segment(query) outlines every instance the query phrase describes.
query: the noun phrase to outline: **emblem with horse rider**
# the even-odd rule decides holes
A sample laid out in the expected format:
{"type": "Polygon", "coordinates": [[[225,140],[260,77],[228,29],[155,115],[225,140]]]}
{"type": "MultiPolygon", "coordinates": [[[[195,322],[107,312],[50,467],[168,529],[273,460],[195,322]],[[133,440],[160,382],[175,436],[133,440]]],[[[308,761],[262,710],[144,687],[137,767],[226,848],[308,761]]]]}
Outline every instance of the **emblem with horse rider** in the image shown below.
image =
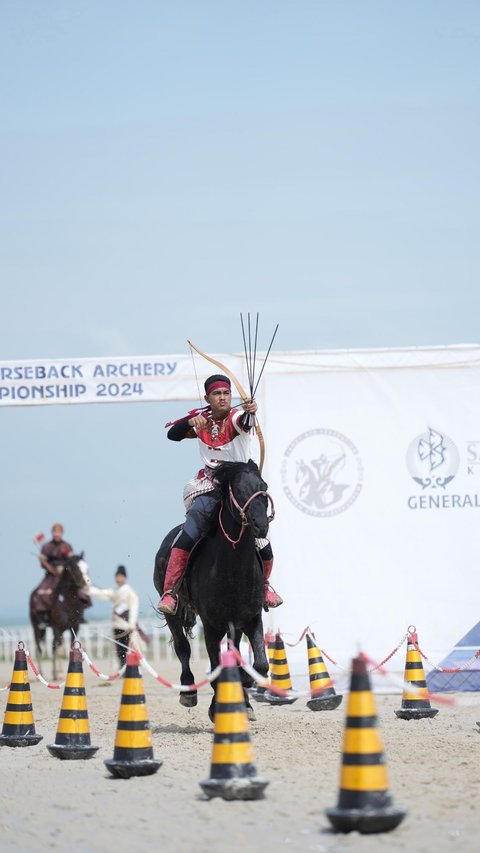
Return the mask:
{"type": "MultiPolygon", "coordinates": [[[[177,442],[187,439],[197,439],[203,468],[186,484],[183,495],[187,519],[165,537],[155,558],[154,583],[161,596],[157,609],[165,616],[172,635],[175,651],[182,665],[181,682],[183,686],[195,684],[189,665],[190,649],[188,639],[198,614],[203,624],[206,645],[212,670],[218,665],[220,641],[227,633],[237,647],[243,634],[247,636],[253,650],[255,670],[266,676],[268,668],[263,639],[262,609],[275,608],[282,604],[282,598],[270,585],[273,563],[273,552],[268,536],[269,523],[274,517],[273,503],[258,466],[251,458],[251,442],[256,430],[257,405],[253,398],[253,371],[249,373],[251,399],[241,389],[243,401],[239,407],[232,407],[231,381],[224,366],[209,358],[226,372],[209,375],[204,384],[206,406],[189,412],[185,417],[167,424],[169,440],[177,442]]],[[[197,703],[196,691],[180,694],[181,703],[189,707],[197,703]]],[[[253,680],[242,671],[243,687],[250,687],[253,680]]],[[[214,698],[209,711],[212,721],[214,714],[214,698]]],[[[246,693],[248,712],[253,715],[246,693]]]]}

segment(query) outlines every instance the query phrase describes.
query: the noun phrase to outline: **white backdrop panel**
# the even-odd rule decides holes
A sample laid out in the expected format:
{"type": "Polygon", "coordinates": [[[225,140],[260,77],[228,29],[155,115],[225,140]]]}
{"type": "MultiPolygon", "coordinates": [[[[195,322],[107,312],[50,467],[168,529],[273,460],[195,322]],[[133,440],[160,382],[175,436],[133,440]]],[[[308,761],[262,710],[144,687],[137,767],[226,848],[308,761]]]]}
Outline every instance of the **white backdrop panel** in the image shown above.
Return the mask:
{"type": "Polygon", "coordinates": [[[335,367],[292,375],[269,375],[264,392],[264,409],[268,414],[267,430],[268,478],[278,513],[270,531],[276,555],[275,580],[286,604],[270,618],[294,634],[310,623],[320,644],[333,655],[348,657],[361,647],[372,656],[384,656],[395,645],[411,622],[418,627],[420,643],[434,653],[448,648],[480,618],[476,581],[480,561],[479,512],[480,409],[478,349],[474,347],[471,358],[454,367],[443,364],[445,350],[440,350],[439,364],[431,352],[430,366],[398,366],[398,358],[387,353],[381,363],[367,369],[349,353],[337,358],[335,367]]]}

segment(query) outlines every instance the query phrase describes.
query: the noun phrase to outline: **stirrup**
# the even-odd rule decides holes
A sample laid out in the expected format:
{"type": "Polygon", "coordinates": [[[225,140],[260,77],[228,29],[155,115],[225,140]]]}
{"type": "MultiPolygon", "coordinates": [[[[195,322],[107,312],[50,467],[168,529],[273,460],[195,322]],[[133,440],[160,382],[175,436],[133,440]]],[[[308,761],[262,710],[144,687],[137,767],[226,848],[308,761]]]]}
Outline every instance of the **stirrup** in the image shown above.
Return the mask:
{"type": "Polygon", "coordinates": [[[267,582],[265,583],[264,600],[264,607],[269,609],[273,609],[283,604],[283,600],[279,594],[275,591],[271,585],[267,582]],[[272,601],[269,601],[268,598],[270,592],[274,597],[272,601]]]}

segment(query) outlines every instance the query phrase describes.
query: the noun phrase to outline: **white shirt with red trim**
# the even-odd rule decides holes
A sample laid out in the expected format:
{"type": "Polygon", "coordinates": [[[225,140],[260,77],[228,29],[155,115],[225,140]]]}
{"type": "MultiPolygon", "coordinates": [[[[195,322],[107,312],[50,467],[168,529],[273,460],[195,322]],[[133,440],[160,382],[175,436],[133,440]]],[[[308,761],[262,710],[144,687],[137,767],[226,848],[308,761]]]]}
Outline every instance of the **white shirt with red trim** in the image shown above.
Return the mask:
{"type": "Polygon", "coordinates": [[[203,464],[209,468],[214,469],[224,462],[248,462],[251,456],[251,432],[244,431],[238,423],[244,413],[243,410],[231,409],[226,418],[217,420],[210,419],[205,427],[196,430],[199,444],[199,449],[203,464]]]}

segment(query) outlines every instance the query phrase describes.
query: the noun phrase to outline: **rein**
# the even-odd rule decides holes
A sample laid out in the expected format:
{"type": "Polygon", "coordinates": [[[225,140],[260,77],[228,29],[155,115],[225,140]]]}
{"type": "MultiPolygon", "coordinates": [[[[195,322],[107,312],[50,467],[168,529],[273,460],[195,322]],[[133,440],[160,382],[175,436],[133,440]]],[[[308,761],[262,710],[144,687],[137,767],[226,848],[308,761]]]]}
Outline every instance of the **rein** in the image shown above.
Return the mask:
{"type": "Polygon", "coordinates": [[[234,540],[229,536],[224,527],[222,521],[222,514],[224,503],[222,500],[219,512],[219,525],[224,536],[234,549],[239,543],[247,526],[249,526],[249,522],[246,513],[247,508],[253,500],[259,496],[265,496],[270,504],[271,512],[267,519],[269,525],[275,516],[275,510],[273,500],[267,491],[261,490],[254,493],[248,498],[243,507],[239,505],[233,493],[230,482],[229,485],[229,493],[230,503],[239,511],[241,527],[238,539],[234,540]]]}

